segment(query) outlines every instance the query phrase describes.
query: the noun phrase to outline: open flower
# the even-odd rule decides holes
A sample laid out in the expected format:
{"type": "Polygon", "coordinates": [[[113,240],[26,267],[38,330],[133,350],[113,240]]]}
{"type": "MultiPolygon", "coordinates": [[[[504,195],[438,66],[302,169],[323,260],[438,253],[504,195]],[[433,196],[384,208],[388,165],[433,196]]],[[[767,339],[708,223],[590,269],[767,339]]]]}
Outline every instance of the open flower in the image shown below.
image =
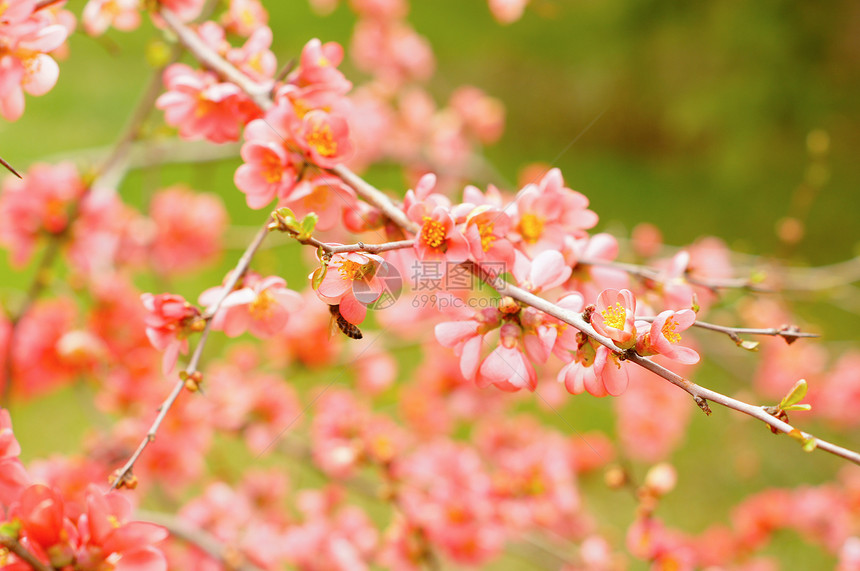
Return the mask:
{"type": "Polygon", "coordinates": [[[650,329],[638,338],[636,344],[636,351],[641,355],[645,356],[659,354],[684,364],[694,364],[698,362],[700,357],[696,351],[688,347],[677,345],[681,340],[680,332],[686,330],[695,322],[696,313],[689,309],[678,311],[667,310],[660,313],[650,325],[650,329]]]}
{"type": "Polygon", "coordinates": [[[460,263],[469,258],[470,252],[469,245],[464,235],[457,229],[450,213],[444,207],[436,207],[429,216],[423,216],[421,229],[416,237],[414,248],[419,260],[446,260],[451,263],[460,263]]]}
{"type": "Polygon", "coordinates": [[[566,390],[572,394],[579,394],[586,392],[597,397],[610,396],[619,396],[626,391],[629,381],[628,374],[624,362],[619,359],[618,355],[602,345],[594,347],[591,341],[586,341],[577,353],[575,359],[563,367],[558,375],[557,380],[565,385],[566,390]]]}
{"type": "Polygon", "coordinates": [[[507,323],[501,327],[499,345],[484,359],[479,368],[476,382],[479,387],[483,388],[492,384],[502,390],[511,392],[526,388],[533,392],[538,384],[535,370],[528,357],[520,347],[520,340],[523,334],[522,327],[512,323],[507,323]]]}
{"type": "Polygon", "coordinates": [[[181,296],[173,294],[164,294],[154,295],[150,293],[141,294],[141,300],[147,312],[145,318],[146,334],[152,345],[157,349],[164,352],[163,361],[163,369],[165,374],[171,371],[175,365],[180,352],[184,354],[188,351],[188,336],[193,330],[197,318],[200,314],[198,309],[190,304],[181,296]]]}
{"type": "Polygon", "coordinates": [[[598,297],[596,311],[592,314],[591,323],[597,332],[613,340],[620,349],[630,349],[636,344],[635,312],[636,301],[632,293],[626,289],[619,290],[606,289],[598,297]]]}
{"type": "MultiPolygon", "coordinates": [[[[242,287],[229,293],[213,319],[213,327],[223,330],[228,337],[236,337],[247,331],[256,336],[263,338],[270,337],[282,331],[288,322],[290,314],[301,304],[301,297],[297,292],[287,289],[285,280],[277,276],[262,277],[255,273],[248,273],[244,278],[242,287]]],[[[212,306],[223,293],[223,287],[214,287],[202,293],[199,300],[202,305],[212,306]]]]}
{"type": "Polygon", "coordinates": [[[325,276],[316,290],[318,297],[330,305],[339,305],[340,314],[349,322],[356,325],[362,323],[366,315],[368,304],[376,300],[384,292],[384,285],[376,275],[377,268],[384,260],[377,255],[354,252],[333,255],[328,264],[325,276]],[[356,282],[361,282],[362,301],[358,300],[355,295],[354,286],[356,282]]]}

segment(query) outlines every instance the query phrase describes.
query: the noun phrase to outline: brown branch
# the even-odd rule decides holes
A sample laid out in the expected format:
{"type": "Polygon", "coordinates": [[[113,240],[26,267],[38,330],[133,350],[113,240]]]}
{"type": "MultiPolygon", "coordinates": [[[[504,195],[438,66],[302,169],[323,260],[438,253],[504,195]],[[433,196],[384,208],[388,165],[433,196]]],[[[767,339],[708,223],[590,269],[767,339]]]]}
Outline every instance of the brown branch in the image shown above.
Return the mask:
{"type": "MultiPolygon", "coordinates": [[[[710,414],[709,400],[761,420],[780,432],[799,434],[806,440],[814,440],[817,447],[860,465],[860,454],[804,433],[769,414],[763,408],[748,404],[702,387],[651,361],[632,352],[621,351],[610,339],[599,334],[577,313],[566,310],[544,299],[482,271],[479,266],[471,264],[476,272],[502,295],[507,295],[520,302],[536,308],[573,326],[621,356],[651,371],[688,392],[703,411],[710,414]]],[[[417,233],[419,228],[389,197],[343,165],[338,165],[330,171],[337,175],[362,198],[379,209],[393,222],[406,232],[417,233]]],[[[259,93],[259,86],[250,80],[241,72],[206,47],[193,33],[166,10],[162,9],[161,13],[171,16],[165,18],[168,24],[181,37],[192,35],[196,41],[183,41],[188,48],[207,65],[212,64],[229,73],[228,78],[236,77],[236,83],[253,97],[259,93]]],[[[709,288],[740,287],[754,291],[768,291],[748,281],[732,280],[712,280],[687,279],[692,282],[709,288]]],[[[644,276],[654,279],[656,270],[633,265],[583,260],[581,262],[639,272],[644,276]]],[[[274,103],[267,96],[260,106],[266,109],[274,103]]]]}
{"type": "MultiPolygon", "coordinates": [[[[761,293],[772,293],[772,290],[756,284],[752,280],[743,278],[718,279],[714,278],[703,278],[685,273],[684,279],[691,284],[698,285],[714,291],[721,289],[741,289],[761,293]]],[[[662,276],[663,272],[654,268],[624,262],[586,259],[580,259],[577,264],[599,267],[612,268],[643,279],[661,283],[665,281],[662,276]]]]}
{"type": "Polygon", "coordinates": [[[236,265],[216,302],[209,308],[203,316],[206,320],[206,324],[184,373],[164,402],[158,408],[158,414],[144,437],[133,454],[121,468],[114,472],[112,476],[111,489],[125,485],[130,481],[133,467],[148,445],[155,440],[158,431],[166,415],[178,398],[185,386],[185,379],[197,372],[199,363],[210,333],[213,322],[212,318],[221,306],[226,298],[246,272],[255,253],[269,232],[269,218],[265,223],[240,258],[236,265]]]}
{"type": "Polygon", "coordinates": [[[15,554],[19,558],[31,566],[35,571],[53,571],[52,567],[44,563],[37,558],[19,542],[16,538],[0,534],[0,546],[15,554]]]}
{"type": "Polygon", "coordinates": [[[173,536],[193,545],[206,553],[213,558],[221,562],[225,569],[233,571],[263,571],[262,569],[243,556],[238,549],[231,546],[201,529],[195,527],[172,515],[146,510],[136,510],[135,517],[140,521],[150,522],[164,527],[173,536]]]}
{"type": "MultiPolygon", "coordinates": [[[[66,225],[61,231],[51,234],[47,245],[37,267],[33,280],[22,304],[15,313],[10,316],[11,327],[5,353],[3,385],[0,391],[0,406],[7,407],[12,388],[14,368],[13,359],[20,324],[49,283],[50,271],[65,242],[69,237],[72,226],[79,215],[81,203],[94,188],[105,186],[111,187],[119,181],[123,167],[131,149],[131,144],[138,136],[155,100],[159,94],[163,67],[153,73],[144,92],[112,151],[104,160],[78,200],[71,207],[66,225]]],[[[174,61],[180,57],[182,49],[174,49],[169,61],[174,61]]]]}
{"type": "Polygon", "coordinates": [[[181,43],[194,54],[201,63],[221,76],[225,79],[238,85],[261,109],[266,110],[273,105],[270,95],[272,85],[263,85],[253,81],[243,73],[208,47],[193,30],[180,21],[174,13],[166,8],[162,7],[159,13],[167,25],[176,35],[181,43]]]}
{"type": "MultiPolygon", "coordinates": [[[[741,345],[743,342],[739,335],[752,335],[775,336],[781,337],[789,344],[800,338],[816,338],[820,335],[813,333],[800,331],[796,326],[790,325],[783,326],[779,328],[745,328],[725,326],[697,320],[692,325],[692,326],[725,334],[733,340],[736,344],[741,345]]],[[[644,317],[636,316],[636,320],[650,323],[654,321],[656,317],[644,317]]]]}
{"type": "Polygon", "coordinates": [[[37,2],[34,8],[34,12],[51,6],[62,2],[66,0],[42,0],[37,2]]]}

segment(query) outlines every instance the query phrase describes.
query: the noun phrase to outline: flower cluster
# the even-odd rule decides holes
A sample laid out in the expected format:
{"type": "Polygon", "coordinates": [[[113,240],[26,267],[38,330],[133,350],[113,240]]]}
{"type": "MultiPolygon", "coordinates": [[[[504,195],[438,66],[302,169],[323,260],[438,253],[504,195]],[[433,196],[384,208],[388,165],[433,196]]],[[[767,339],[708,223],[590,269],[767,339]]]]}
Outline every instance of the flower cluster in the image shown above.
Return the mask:
{"type": "MultiPolygon", "coordinates": [[[[0,529],[4,535],[14,532],[14,539],[39,561],[53,568],[72,568],[91,571],[106,569],[149,569],[153,571],[167,570],[167,561],[158,544],[167,537],[167,532],[161,526],[132,520],[132,507],[129,501],[118,493],[104,493],[94,485],[90,485],[77,497],[65,495],[56,487],[34,482],[17,458],[21,449],[13,433],[8,411],[0,409],[0,529]]],[[[30,565],[4,549],[0,561],[3,569],[13,571],[31,569],[30,565]]]]}
{"type": "Polygon", "coordinates": [[[74,18],[71,13],[64,10],[39,8],[37,0],[19,0],[0,4],[0,115],[13,122],[22,116],[25,106],[25,93],[36,96],[44,95],[54,87],[59,75],[59,67],[50,54],[62,46],[74,27],[74,18]]]}

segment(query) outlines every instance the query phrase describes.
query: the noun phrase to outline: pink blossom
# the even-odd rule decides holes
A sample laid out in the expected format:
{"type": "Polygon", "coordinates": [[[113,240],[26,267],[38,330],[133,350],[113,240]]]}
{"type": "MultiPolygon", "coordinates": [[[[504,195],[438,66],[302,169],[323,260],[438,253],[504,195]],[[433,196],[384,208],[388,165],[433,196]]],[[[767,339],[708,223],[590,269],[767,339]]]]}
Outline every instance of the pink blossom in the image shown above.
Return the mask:
{"type": "Polygon", "coordinates": [[[222,22],[227,30],[238,35],[247,37],[262,26],[266,26],[268,22],[268,13],[259,0],[230,0],[228,9],[222,16],[222,22]]]}
{"type": "Polygon", "coordinates": [[[468,319],[457,321],[439,323],[435,327],[435,337],[442,346],[452,348],[454,352],[460,359],[460,369],[462,376],[468,380],[474,380],[478,371],[484,334],[491,329],[497,326],[501,316],[498,310],[488,308],[468,319]]]}
{"type": "Polygon", "coordinates": [[[446,261],[452,263],[460,263],[469,258],[470,252],[469,245],[464,235],[456,227],[453,219],[448,211],[442,207],[436,207],[429,216],[423,216],[420,229],[415,239],[414,251],[419,260],[433,260],[446,261]]]}
{"type": "Polygon", "coordinates": [[[248,206],[254,209],[263,208],[276,198],[287,199],[295,185],[300,166],[300,158],[286,148],[285,144],[296,118],[291,106],[279,104],[268,111],[265,118],[252,121],[247,125],[244,134],[245,142],[240,151],[244,164],[240,165],[234,176],[234,181],[238,189],[245,193],[248,206]]]}
{"type": "Polygon", "coordinates": [[[44,164],[35,164],[22,179],[7,177],[0,198],[0,241],[10,247],[13,264],[20,266],[28,260],[41,233],[57,234],[66,230],[72,205],[84,195],[86,188],[73,163],[61,163],[55,166],[44,164]]]}
{"type": "MultiPolygon", "coordinates": [[[[691,310],[685,309],[677,312],[669,310],[660,313],[650,325],[648,332],[640,335],[636,342],[636,351],[641,355],[645,356],[659,354],[684,364],[693,364],[699,362],[699,354],[691,348],[677,345],[681,340],[680,332],[690,327],[696,321],[696,314],[691,310]]],[[[643,322],[641,326],[649,325],[643,322]]]]}
{"type": "MultiPolygon", "coordinates": [[[[651,463],[665,459],[684,442],[693,410],[689,405],[689,395],[668,383],[654,382],[653,374],[641,367],[631,366],[629,370],[630,384],[628,390],[613,402],[616,415],[617,433],[625,453],[631,458],[651,463]],[[653,410],[661,410],[660,415],[654,415],[653,410]]],[[[677,373],[685,375],[689,367],[675,367],[677,373]]],[[[654,359],[660,364],[666,363],[664,358],[657,355],[654,359]]]]}
{"type": "Polygon", "coordinates": [[[311,88],[315,90],[326,91],[342,95],[346,93],[351,89],[352,85],[337,68],[343,58],[343,48],[337,42],[329,42],[322,44],[319,39],[314,38],[306,43],[301,54],[298,68],[289,77],[289,83],[300,88],[311,88]]]}
{"type": "Polygon", "coordinates": [[[53,88],[59,75],[59,67],[49,53],[59,49],[71,31],[44,10],[34,11],[37,3],[33,0],[19,0],[15,5],[4,9],[3,19],[0,23],[0,43],[3,47],[0,57],[0,115],[11,121],[17,120],[23,113],[25,104],[24,93],[36,96],[44,95],[53,88]]]}
{"type": "Polygon", "coordinates": [[[156,100],[156,107],[165,111],[165,120],[169,125],[178,127],[180,136],[192,140],[204,138],[216,143],[239,140],[240,130],[245,124],[261,115],[261,111],[239,87],[231,83],[220,82],[218,76],[210,71],[194,70],[185,64],[174,63],[164,71],[164,81],[167,91],[156,100]]]}
{"type": "Polygon", "coordinates": [[[152,345],[158,350],[164,352],[163,363],[163,369],[165,373],[170,372],[175,365],[180,352],[184,353],[188,352],[188,336],[192,331],[196,321],[200,314],[198,309],[190,304],[181,296],[173,294],[164,294],[154,295],[150,293],[143,293],[140,300],[147,311],[145,318],[146,333],[152,345]]]}
{"type": "Polygon", "coordinates": [[[110,26],[122,31],[132,31],[138,27],[141,20],[139,0],[89,0],[82,13],[82,20],[87,33],[94,36],[102,35],[110,26]]]}
{"type": "Polygon", "coordinates": [[[435,62],[431,46],[425,38],[417,33],[411,26],[401,20],[363,19],[355,26],[349,54],[355,62],[358,69],[372,74],[394,90],[411,80],[425,80],[432,76],[435,66],[435,62]]]}
{"type": "Polygon", "coordinates": [[[514,251],[513,244],[506,238],[511,226],[510,218],[503,212],[497,208],[485,205],[477,207],[468,215],[464,235],[469,244],[472,259],[479,263],[483,262],[498,263],[504,265],[499,273],[503,273],[513,267],[514,259],[514,251]]]}
{"type": "Polygon", "coordinates": [[[587,299],[596,298],[603,289],[620,289],[629,288],[630,280],[628,273],[620,269],[603,265],[598,262],[614,262],[618,256],[619,248],[617,239],[609,233],[598,233],[588,237],[575,238],[571,236],[566,236],[562,250],[566,264],[573,267],[573,273],[567,287],[579,291],[587,299]],[[596,262],[598,264],[580,264],[581,259],[596,262]]]}
{"type": "Polygon", "coordinates": [[[304,179],[293,189],[288,200],[284,204],[292,210],[299,219],[312,212],[318,215],[318,220],[315,229],[320,230],[328,230],[334,228],[341,219],[341,214],[345,211],[349,212],[358,207],[355,192],[338,177],[330,176],[320,176],[309,179],[304,179]]]}
{"type": "Polygon", "coordinates": [[[349,138],[349,130],[346,120],[338,115],[315,109],[308,112],[303,116],[295,131],[296,143],[310,162],[324,168],[331,168],[346,161],[351,155],[353,146],[349,138]]]}
{"type": "Polygon", "coordinates": [[[512,268],[512,272],[518,283],[522,288],[535,293],[557,287],[566,281],[571,275],[571,268],[565,264],[563,257],[559,251],[543,251],[531,260],[521,252],[517,251],[515,264],[512,268]]]}
{"type": "Polygon", "coordinates": [[[259,25],[253,31],[248,39],[241,48],[232,48],[226,54],[226,59],[235,66],[246,74],[253,80],[261,83],[266,82],[272,83],[272,79],[277,70],[277,60],[270,48],[273,39],[271,29],[264,25],[259,25]]]}
{"type": "Polygon", "coordinates": [[[155,235],[150,246],[150,254],[153,264],[159,272],[170,273],[193,270],[215,259],[222,248],[221,237],[228,221],[227,213],[222,200],[218,195],[209,193],[196,193],[182,186],[177,186],[160,190],[154,195],[150,205],[150,215],[155,225],[155,235]]]}
{"type": "MultiPolygon", "coordinates": [[[[587,392],[596,397],[601,397],[609,395],[616,396],[623,394],[627,388],[629,382],[627,369],[624,362],[620,361],[617,355],[600,344],[593,352],[593,357],[584,358],[580,356],[563,367],[558,375],[558,381],[564,383],[566,389],[572,394],[579,394],[587,392]]],[[[587,350],[584,354],[588,354],[587,350]]]]}
{"type": "MultiPolygon", "coordinates": [[[[229,337],[236,337],[247,331],[258,337],[269,337],[278,333],[286,327],[290,315],[301,302],[301,297],[297,292],[287,289],[285,280],[277,276],[262,277],[258,274],[249,271],[243,278],[241,287],[230,291],[224,299],[213,319],[213,327],[223,331],[229,337]]],[[[199,303],[211,308],[224,293],[224,287],[213,287],[200,294],[199,303]]]]}
{"type": "Polygon", "coordinates": [[[183,22],[190,22],[199,16],[206,0],[157,0],[161,5],[175,13],[183,22]]]}
{"type": "Polygon", "coordinates": [[[591,324],[598,333],[612,339],[620,349],[630,349],[636,344],[635,312],[636,308],[636,300],[631,291],[625,290],[606,289],[598,297],[596,308],[591,317],[591,324]]]}
{"type": "Polygon", "coordinates": [[[379,264],[383,262],[381,257],[371,254],[351,252],[343,254],[334,254],[329,262],[325,276],[316,291],[319,298],[331,305],[339,305],[340,314],[349,322],[356,325],[360,324],[365,318],[368,304],[372,302],[382,294],[384,287],[382,283],[376,275],[379,264]],[[356,299],[355,290],[356,283],[361,283],[362,301],[356,299]]]}
{"type": "Polygon", "coordinates": [[[499,22],[503,24],[510,24],[517,21],[521,18],[526,6],[530,0],[488,0],[490,10],[494,18],[499,22]]]}
{"type": "Polygon", "coordinates": [[[597,214],[587,209],[589,202],[585,195],[565,187],[560,169],[554,168],[548,171],[537,184],[531,183],[522,188],[516,197],[515,229],[519,237],[521,247],[528,251],[540,251],[548,249],[560,250],[567,235],[584,236],[586,230],[595,226],[598,220],[597,214]]]}
{"type": "Polygon", "coordinates": [[[476,382],[479,387],[483,388],[492,384],[502,390],[511,392],[526,388],[533,392],[537,385],[537,378],[535,370],[529,359],[519,346],[519,342],[523,332],[520,327],[512,323],[507,323],[500,328],[500,343],[483,361],[479,367],[476,382]]]}
{"type": "Polygon", "coordinates": [[[488,96],[478,88],[471,86],[463,86],[456,89],[452,94],[450,100],[450,106],[462,119],[466,131],[484,144],[492,144],[500,138],[504,130],[504,106],[498,99],[488,96]]]}

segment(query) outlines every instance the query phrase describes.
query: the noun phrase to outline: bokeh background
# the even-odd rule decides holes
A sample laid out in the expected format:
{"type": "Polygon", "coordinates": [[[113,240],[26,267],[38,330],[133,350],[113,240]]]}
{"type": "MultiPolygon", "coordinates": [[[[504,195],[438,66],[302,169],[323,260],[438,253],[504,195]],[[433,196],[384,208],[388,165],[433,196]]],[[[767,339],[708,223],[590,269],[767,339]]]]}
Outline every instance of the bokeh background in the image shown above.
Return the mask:
{"type": "MultiPolygon", "coordinates": [[[[860,4],[850,0],[796,4],[784,1],[683,3],[649,0],[533,0],[521,21],[504,27],[492,19],[484,0],[414,1],[409,21],[433,44],[438,68],[429,88],[441,105],[458,85],[471,84],[502,100],[507,110],[504,138],[484,152],[499,181],[514,189],[520,168],[535,160],[560,167],[569,185],[587,195],[602,221],[598,227],[625,237],[641,221],[658,225],[668,244],[685,245],[706,234],[722,237],[731,249],[803,267],[830,264],[860,254],[860,4]]],[[[33,163],[112,144],[153,69],[145,56],[156,49],[157,31],[147,24],[132,34],[111,33],[99,40],[75,33],[56,88],[42,98],[28,98],[25,116],[17,123],[0,122],[0,155],[21,171],[33,163]]],[[[768,487],[816,484],[832,479],[843,463],[822,453],[803,454],[795,443],[729,411],[717,410],[711,418],[695,413],[687,442],[672,458],[682,476],[677,491],[668,497],[658,512],[671,524],[691,532],[727,517],[730,506],[748,493],[768,487]]],[[[224,196],[234,225],[222,264],[170,286],[190,299],[219,280],[241,251],[261,213],[249,211],[231,181],[238,160],[228,159],[206,165],[158,167],[133,171],[120,188],[127,201],[142,208],[153,188],[180,182],[224,196]]],[[[42,401],[18,405],[16,429],[26,459],[73,448],[87,430],[86,395],[67,391],[42,401]],[[66,430],[41,431],[47,414],[66,430]]],[[[344,5],[322,18],[303,1],[268,2],[275,38],[274,51],[282,62],[296,55],[311,36],[348,44],[355,17],[344,5]]],[[[803,322],[824,335],[823,342],[835,351],[860,343],[857,299],[834,299],[828,291],[809,294],[787,293],[803,322]]],[[[579,432],[597,428],[613,431],[610,402],[580,397],[559,411],[563,420],[545,411],[546,421],[561,428],[572,422],[579,432]]],[[[708,361],[696,377],[701,383],[733,394],[746,389],[756,356],[731,356],[732,366],[708,361]]],[[[598,479],[584,482],[587,503],[622,530],[636,504],[627,493],[608,491],[598,479]]],[[[833,560],[789,533],[772,548],[792,568],[827,568],[833,560]]],[[[259,263],[286,273],[291,281],[307,275],[295,247],[263,251],[259,263]]],[[[13,272],[2,253],[0,259],[4,296],[28,284],[33,268],[13,272]]],[[[860,435],[813,422],[809,426],[847,446],[860,447],[860,435]]],[[[369,180],[393,189],[406,184],[395,170],[378,169],[367,174],[369,180]]],[[[161,113],[155,111],[149,130],[158,137],[161,113]]],[[[346,56],[345,75],[361,80],[346,56]]]]}

